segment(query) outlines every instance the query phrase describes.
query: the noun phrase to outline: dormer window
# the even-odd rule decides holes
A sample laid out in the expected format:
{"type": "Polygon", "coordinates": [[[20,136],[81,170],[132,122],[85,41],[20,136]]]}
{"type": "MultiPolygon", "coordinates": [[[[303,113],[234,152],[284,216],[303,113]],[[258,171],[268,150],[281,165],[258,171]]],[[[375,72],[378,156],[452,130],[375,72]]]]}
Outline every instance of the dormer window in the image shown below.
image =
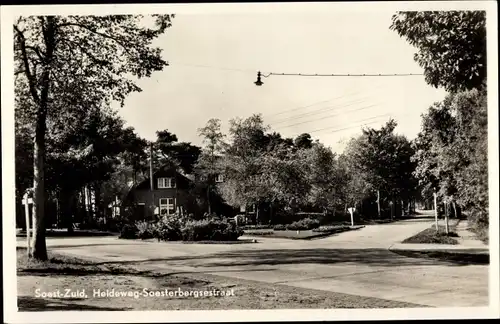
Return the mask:
{"type": "Polygon", "coordinates": [[[158,188],[161,189],[172,188],[176,188],[176,185],[175,178],[172,178],[166,177],[164,178],[158,178],[158,188]]]}
{"type": "Polygon", "coordinates": [[[221,174],[217,174],[215,178],[215,182],[218,183],[222,183],[224,180],[224,176],[221,174]]]}

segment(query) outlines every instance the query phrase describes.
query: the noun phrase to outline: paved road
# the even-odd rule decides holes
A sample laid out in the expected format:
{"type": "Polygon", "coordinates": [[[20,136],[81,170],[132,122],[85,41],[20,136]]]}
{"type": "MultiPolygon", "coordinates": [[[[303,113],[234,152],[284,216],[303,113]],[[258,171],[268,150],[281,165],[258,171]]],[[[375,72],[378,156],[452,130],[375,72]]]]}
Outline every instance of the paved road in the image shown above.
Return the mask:
{"type": "Polygon", "coordinates": [[[437,261],[404,257],[388,251],[389,246],[430,226],[432,220],[416,219],[387,224],[367,226],[363,229],[311,241],[259,238],[256,244],[199,244],[163,243],[120,240],[114,237],[48,239],[49,249],[55,252],[106,262],[119,262],[128,263],[140,261],[143,266],[153,269],[177,272],[199,272],[263,282],[367,296],[439,307],[466,306],[488,306],[488,265],[458,265],[437,261]]]}

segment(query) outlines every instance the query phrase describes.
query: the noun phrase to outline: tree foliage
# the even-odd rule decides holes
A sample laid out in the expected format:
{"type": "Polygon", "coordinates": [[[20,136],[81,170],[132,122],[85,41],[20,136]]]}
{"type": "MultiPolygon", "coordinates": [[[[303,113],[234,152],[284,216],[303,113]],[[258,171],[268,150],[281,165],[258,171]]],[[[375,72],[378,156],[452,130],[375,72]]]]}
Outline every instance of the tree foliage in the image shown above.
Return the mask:
{"type": "Polygon", "coordinates": [[[48,117],[59,118],[78,115],[71,112],[92,109],[106,108],[113,101],[118,101],[123,105],[125,98],[129,93],[142,90],[133,82],[133,77],[149,77],[152,72],[161,70],[168,64],[161,58],[161,50],[152,46],[152,41],[165,32],[170,25],[172,15],[153,15],[149,28],[140,15],[111,15],[109,16],[24,16],[17,19],[14,25],[14,44],[16,104],[31,118],[34,137],[33,159],[34,159],[33,181],[35,206],[33,216],[34,231],[32,257],[39,259],[47,259],[44,222],[46,138],[48,117]]]}
{"type": "Polygon", "coordinates": [[[449,91],[469,90],[480,86],[486,78],[486,13],[482,11],[413,11],[409,12],[399,12],[393,16],[390,28],[406,39],[412,45],[419,49],[413,58],[424,70],[426,81],[434,87],[443,87],[449,91]]]}
{"type": "Polygon", "coordinates": [[[223,174],[221,164],[221,159],[225,146],[223,133],[221,131],[221,124],[220,120],[214,118],[209,120],[205,126],[198,129],[198,133],[203,139],[204,147],[195,166],[197,187],[198,186],[201,190],[197,192],[206,192],[208,209],[209,215],[212,211],[212,204],[214,197],[218,192],[215,181],[215,177],[220,174],[223,174]]]}
{"type": "Polygon", "coordinates": [[[306,156],[307,174],[307,182],[312,184],[307,196],[309,203],[331,213],[339,205],[346,182],[345,174],[339,165],[336,154],[319,142],[315,142],[311,147],[306,156]]]}
{"type": "Polygon", "coordinates": [[[157,166],[161,166],[167,164],[173,165],[180,168],[184,172],[189,174],[192,173],[196,164],[201,151],[199,147],[187,142],[178,142],[178,137],[167,130],[156,131],[157,136],[157,140],[152,144],[155,152],[154,157],[157,166]]]}
{"type": "Polygon", "coordinates": [[[443,102],[434,104],[423,117],[423,127],[415,142],[416,152],[414,159],[418,164],[415,174],[423,186],[428,189],[432,186],[445,201],[456,202],[466,210],[474,223],[488,224],[488,179],[487,120],[487,112],[486,89],[482,88],[448,95],[443,102]]]}
{"type": "Polygon", "coordinates": [[[414,153],[410,143],[405,137],[394,133],[397,123],[391,119],[388,123],[379,130],[371,128],[364,129],[362,135],[352,140],[349,144],[346,151],[346,157],[350,160],[349,165],[356,170],[353,177],[357,177],[361,183],[365,183],[364,187],[370,191],[377,191],[394,202],[395,199],[400,199],[409,200],[414,194],[416,181],[413,175],[415,168],[415,164],[411,159],[414,153]]]}

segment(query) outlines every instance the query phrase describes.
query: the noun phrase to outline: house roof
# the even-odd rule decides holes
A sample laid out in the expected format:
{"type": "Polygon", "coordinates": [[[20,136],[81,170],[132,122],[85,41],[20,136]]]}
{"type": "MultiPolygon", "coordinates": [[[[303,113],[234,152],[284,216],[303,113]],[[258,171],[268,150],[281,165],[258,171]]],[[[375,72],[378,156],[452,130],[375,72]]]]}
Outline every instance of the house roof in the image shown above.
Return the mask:
{"type": "MultiPolygon", "coordinates": [[[[160,173],[167,171],[171,171],[175,172],[178,176],[181,176],[184,180],[188,182],[192,182],[193,180],[191,179],[192,175],[187,174],[183,172],[176,167],[168,164],[164,164],[153,173],[153,178],[154,178],[160,173]]],[[[133,190],[138,189],[149,188],[150,184],[150,178],[148,177],[143,180],[131,186],[124,198],[124,201],[128,199],[130,194],[133,190]]]]}

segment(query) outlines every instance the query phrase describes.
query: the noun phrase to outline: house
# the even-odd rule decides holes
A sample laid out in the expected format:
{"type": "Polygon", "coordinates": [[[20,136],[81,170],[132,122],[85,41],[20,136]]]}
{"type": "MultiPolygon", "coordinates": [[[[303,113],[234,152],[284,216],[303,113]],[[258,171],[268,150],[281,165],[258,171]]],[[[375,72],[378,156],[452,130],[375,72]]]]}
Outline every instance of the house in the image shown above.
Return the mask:
{"type": "MultiPolygon", "coordinates": [[[[151,183],[149,178],[146,179],[139,183],[130,190],[123,201],[122,207],[133,208],[133,212],[135,220],[151,220],[156,218],[156,216],[171,215],[177,213],[188,214],[192,214],[199,218],[208,210],[206,200],[206,189],[196,187],[194,176],[186,174],[181,171],[174,166],[164,165],[153,174],[153,188],[151,188],[151,183]]],[[[212,210],[219,215],[231,217],[236,214],[234,209],[223,202],[222,197],[212,195],[212,210]]],[[[216,182],[223,183],[223,176],[216,176],[216,182]]]]}
{"type": "Polygon", "coordinates": [[[154,219],[158,215],[174,215],[177,211],[187,213],[192,212],[194,197],[191,197],[190,190],[192,187],[192,181],[186,176],[177,170],[175,167],[163,166],[153,174],[153,188],[151,188],[151,183],[149,178],[147,178],[130,189],[121,206],[134,208],[134,218],[140,220],[154,219]]]}

